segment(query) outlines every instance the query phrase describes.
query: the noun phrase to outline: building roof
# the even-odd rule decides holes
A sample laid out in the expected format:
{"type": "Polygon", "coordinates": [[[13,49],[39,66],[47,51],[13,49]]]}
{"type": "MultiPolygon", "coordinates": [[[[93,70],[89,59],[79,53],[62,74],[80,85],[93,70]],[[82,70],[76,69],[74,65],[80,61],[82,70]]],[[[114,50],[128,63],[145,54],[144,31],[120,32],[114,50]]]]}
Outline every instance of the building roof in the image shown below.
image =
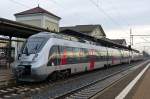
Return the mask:
{"type": "Polygon", "coordinates": [[[123,45],[124,41],[126,45],[126,40],[124,39],[111,39],[113,42],[123,45]]]}
{"type": "Polygon", "coordinates": [[[99,38],[101,39],[93,37],[88,35],[87,34],[75,31],[73,30],[67,29],[65,30],[64,30],[60,33],[62,33],[72,36],[80,38],[84,38],[84,39],[96,42],[99,42],[101,45],[109,47],[114,47],[126,49],[133,50],[138,52],[138,51],[129,47],[116,43],[111,40],[107,38],[99,38]]]}
{"type": "Polygon", "coordinates": [[[61,18],[46,10],[38,6],[38,7],[33,8],[19,13],[16,13],[15,16],[20,15],[34,14],[41,13],[46,13],[47,14],[58,18],[61,19],[61,18]]]}
{"type": "Polygon", "coordinates": [[[105,37],[106,35],[104,31],[101,26],[102,25],[76,25],[76,26],[62,27],[60,27],[60,31],[63,31],[67,29],[73,30],[79,32],[86,33],[90,33],[95,29],[98,27],[99,27],[101,32],[102,32],[105,37]]]}
{"type": "Polygon", "coordinates": [[[41,28],[34,26],[29,25],[14,21],[2,18],[0,18],[0,35],[9,36],[13,37],[28,38],[30,36],[39,32],[45,31],[49,31],[49,30],[41,28]]]}

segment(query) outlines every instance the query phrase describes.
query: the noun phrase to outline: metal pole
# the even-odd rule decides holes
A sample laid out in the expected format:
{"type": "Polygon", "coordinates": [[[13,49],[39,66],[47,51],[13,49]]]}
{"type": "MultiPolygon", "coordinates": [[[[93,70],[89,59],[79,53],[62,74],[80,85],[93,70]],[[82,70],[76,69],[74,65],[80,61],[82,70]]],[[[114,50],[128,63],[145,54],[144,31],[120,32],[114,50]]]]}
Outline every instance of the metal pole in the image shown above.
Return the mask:
{"type": "Polygon", "coordinates": [[[8,56],[9,67],[10,69],[11,59],[11,38],[13,37],[9,36],[9,45],[8,52],[9,56],[8,54],[9,58],[8,56]]]}
{"type": "Polygon", "coordinates": [[[132,30],[130,28],[130,47],[132,44],[132,30]]]}
{"type": "Polygon", "coordinates": [[[132,41],[131,39],[132,43],[132,47],[133,45],[133,36],[131,36],[132,41]]]}

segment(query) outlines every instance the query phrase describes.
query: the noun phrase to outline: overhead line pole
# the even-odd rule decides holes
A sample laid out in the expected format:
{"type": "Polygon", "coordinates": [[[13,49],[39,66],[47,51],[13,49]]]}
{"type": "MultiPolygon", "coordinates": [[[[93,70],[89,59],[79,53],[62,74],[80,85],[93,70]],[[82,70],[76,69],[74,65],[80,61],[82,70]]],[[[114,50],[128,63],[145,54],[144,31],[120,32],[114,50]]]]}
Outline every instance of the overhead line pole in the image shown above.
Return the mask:
{"type": "Polygon", "coordinates": [[[130,28],[130,47],[132,44],[132,35],[131,37],[132,33],[132,30],[130,28]]]}

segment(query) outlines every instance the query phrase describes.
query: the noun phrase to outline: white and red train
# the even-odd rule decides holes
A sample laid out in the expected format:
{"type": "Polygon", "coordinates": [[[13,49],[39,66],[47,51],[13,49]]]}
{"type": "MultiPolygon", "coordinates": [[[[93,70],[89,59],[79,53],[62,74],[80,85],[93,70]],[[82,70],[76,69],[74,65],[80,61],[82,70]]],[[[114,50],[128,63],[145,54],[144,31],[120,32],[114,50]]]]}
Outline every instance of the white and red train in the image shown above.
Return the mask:
{"type": "Polygon", "coordinates": [[[40,81],[47,79],[49,76],[49,79],[54,79],[61,75],[62,76],[66,76],[77,73],[86,71],[90,71],[96,69],[106,66],[116,65],[118,64],[125,63],[129,63],[133,61],[141,59],[141,55],[137,52],[132,50],[125,49],[111,48],[103,46],[91,44],[83,43],[75,41],[66,40],[64,39],[59,35],[52,33],[45,32],[41,32],[41,33],[36,34],[29,37],[22,47],[21,54],[17,62],[15,63],[14,72],[18,80],[23,81],[27,81],[31,82],[40,81]]]}

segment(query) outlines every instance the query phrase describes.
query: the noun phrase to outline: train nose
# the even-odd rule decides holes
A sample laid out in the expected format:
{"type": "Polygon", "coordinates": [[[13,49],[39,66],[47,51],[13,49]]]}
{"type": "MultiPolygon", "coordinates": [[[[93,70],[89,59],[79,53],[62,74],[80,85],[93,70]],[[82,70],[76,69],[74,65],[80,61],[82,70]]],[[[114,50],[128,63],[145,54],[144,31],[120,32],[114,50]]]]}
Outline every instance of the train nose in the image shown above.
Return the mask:
{"type": "Polygon", "coordinates": [[[18,65],[20,66],[16,67],[15,72],[16,76],[19,77],[27,76],[31,75],[31,65],[23,66],[18,65]]]}
{"type": "Polygon", "coordinates": [[[23,65],[19,66],[15,69],[15,74],[17,75],[15,75],[17,79],[17,80],[22,81],[23,81],[27,82],[25,81],[30,82],[36,82],[44,80],[46,76],[44,75],[42,75],[38,73],[38,69],[37,68],[35,69],[32,68],[31,65],[21,66],[23,65]]]}

